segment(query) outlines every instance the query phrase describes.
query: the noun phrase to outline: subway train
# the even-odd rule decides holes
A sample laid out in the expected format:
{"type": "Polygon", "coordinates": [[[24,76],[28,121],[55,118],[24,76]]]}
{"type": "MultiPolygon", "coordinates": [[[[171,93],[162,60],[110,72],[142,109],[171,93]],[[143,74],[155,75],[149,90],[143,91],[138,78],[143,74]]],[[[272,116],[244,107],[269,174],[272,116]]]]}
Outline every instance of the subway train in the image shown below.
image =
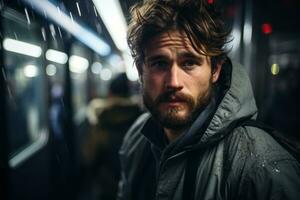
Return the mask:
{"type": "MultiPolygon", "coordinates": [[[[130,19],[129,10],[139,0],[74,0],[0,0],[1,15],[0,26],[1,47],[0,100],[0,157],[1,161],[0,180],[0,199],[16,200],[59,199],[111,199],[99,197],[99,193],[104,190],[85,165],[86,142],[91,136],[89,117],[92,102],[96,99],[107,100],[109,95],[109,86],[113,79],[122,73],[126,74],[130,84],[130,93],[139,105],[139,90],[138,75],[136,71],[126,43],[126,28],[130,19]]],[[[300,97],[299,93],[300,77],[300,2],[296,0],[262,0],[206,0],[210,3],[216,3],[220,6],[232,38],[228,45],[230,58],[243,64],[249,73],[259,110],[258,119],[274,127],[287,137],[300,141],[298,126],[300,122],[300,97]]],[[[117,191],[112,191],[112,197],[117,191]]]]}

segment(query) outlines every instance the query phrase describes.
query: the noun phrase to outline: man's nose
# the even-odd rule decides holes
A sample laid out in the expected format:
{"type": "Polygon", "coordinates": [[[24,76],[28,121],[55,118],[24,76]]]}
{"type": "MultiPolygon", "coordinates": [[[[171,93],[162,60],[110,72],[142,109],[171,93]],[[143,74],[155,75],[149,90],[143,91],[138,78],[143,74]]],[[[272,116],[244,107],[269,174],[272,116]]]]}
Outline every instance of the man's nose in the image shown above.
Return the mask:
{"type": "Polygon", "coordinates": [[[166,89],[172,89],[181,90],[183,88],[181,80],[181,72],[179,66],[177,64],[173,64],[168,70],[168,74],[167,72],[165,79],[165,83],[166,89]]]}

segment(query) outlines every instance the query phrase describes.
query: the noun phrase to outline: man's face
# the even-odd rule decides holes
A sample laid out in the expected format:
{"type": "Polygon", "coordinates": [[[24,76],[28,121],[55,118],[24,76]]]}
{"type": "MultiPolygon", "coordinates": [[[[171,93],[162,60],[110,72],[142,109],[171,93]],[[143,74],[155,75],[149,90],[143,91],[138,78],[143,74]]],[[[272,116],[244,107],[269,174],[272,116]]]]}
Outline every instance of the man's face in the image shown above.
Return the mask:
{"type": "Polygon", "coordinates": [[[209,57],[199,54],[193,47],[186,35],[178,31],[171,31],[159,35],[155,37],[146,45],[145,52],[145,62],[143,68],[140,73],[142,84],[143,99],[145,105],[156,119],[166,128],[175,129],[182,129],[191,123],[196,115],[205,107],[210,99],[212,91],[212,84],[218,80],[221,66],[217,65],[216,70],[212,73],[211,65],[209,57]]]}

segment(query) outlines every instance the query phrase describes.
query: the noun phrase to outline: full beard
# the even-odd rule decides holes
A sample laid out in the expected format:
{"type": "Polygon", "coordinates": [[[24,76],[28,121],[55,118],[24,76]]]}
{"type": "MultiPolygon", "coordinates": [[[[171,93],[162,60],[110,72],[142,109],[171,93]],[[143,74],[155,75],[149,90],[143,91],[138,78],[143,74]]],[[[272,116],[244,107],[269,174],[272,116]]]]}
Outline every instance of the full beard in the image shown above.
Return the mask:
{"type": "Polygon", "coordinates": [[[143,100],[145,106],[156,120],[165,128],[176,130],[181,130],[186,128],[192,124],[197,117],[206,107],[209,103],[212,97],[213,89],[213,85],[211,81],[210,81],[208,89],[204,93],[200,93],[196,99],[189,95],[176,91],[168,91],[160,95],[155,99],[153,100],[150,96],[146,91],[143,94],[143,100]],[[171,96],[179,99],[183,106],[174,107],[164,110],[160,110],[159,107],[160,104],[170,101],[171,96]],[[186,109],[185,115],[180,115],[181,109],[186,109]]]}

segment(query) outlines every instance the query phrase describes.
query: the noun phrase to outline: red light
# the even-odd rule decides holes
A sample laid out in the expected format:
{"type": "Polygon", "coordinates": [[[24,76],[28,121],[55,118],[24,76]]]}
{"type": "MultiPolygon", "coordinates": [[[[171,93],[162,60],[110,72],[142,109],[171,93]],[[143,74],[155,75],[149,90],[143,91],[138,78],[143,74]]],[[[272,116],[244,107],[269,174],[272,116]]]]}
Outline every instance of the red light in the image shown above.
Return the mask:
{"type": "Polygon", "coordinates": [[[208,4],[213,4],[214,2],[214,0],[207,0],[208,4]]]}
{"type": "Polygon", "coordinates": [[[271,34],[272,32],[272,27],[270,23],[266,23],[262,24],[262,32],[265,34],[271,34]]]}

